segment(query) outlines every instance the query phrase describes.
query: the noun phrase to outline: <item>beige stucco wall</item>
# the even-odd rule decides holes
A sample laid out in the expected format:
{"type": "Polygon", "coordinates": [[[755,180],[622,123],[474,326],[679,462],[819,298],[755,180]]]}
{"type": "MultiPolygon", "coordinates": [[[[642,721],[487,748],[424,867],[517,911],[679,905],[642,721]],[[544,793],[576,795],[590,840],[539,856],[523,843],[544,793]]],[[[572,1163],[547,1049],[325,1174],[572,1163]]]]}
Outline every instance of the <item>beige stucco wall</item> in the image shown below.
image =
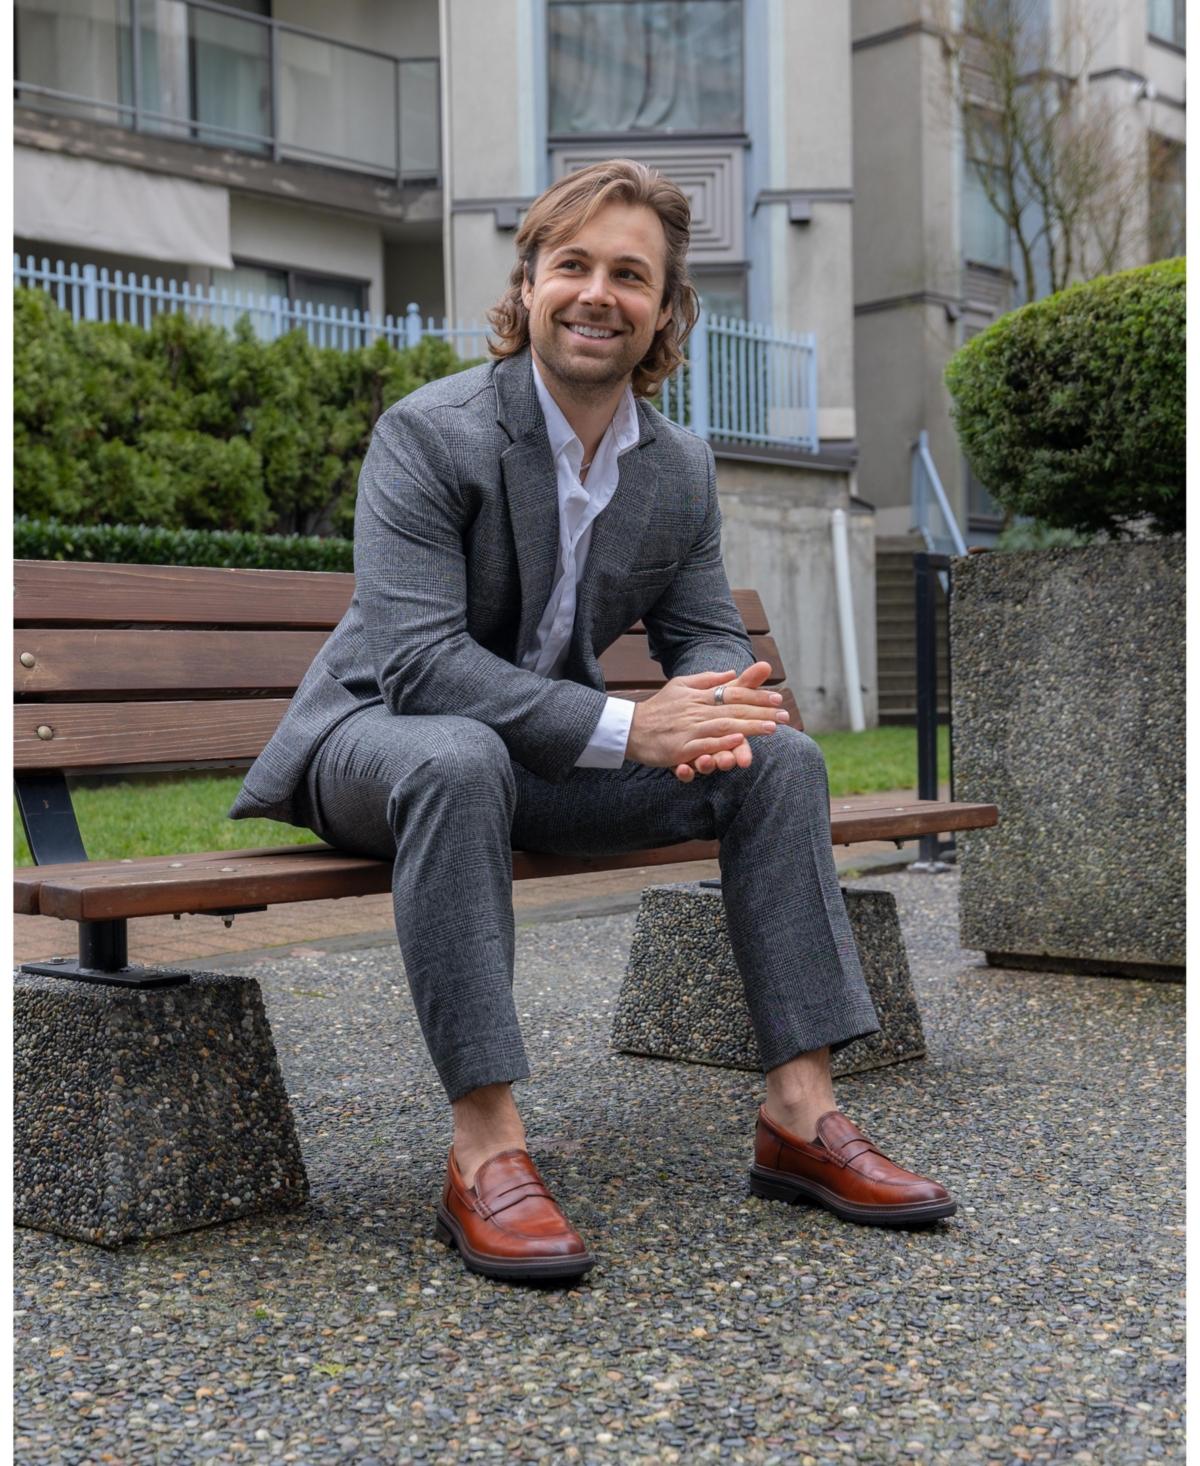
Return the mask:
{"type": "MultiPolygon", "coordinates": [[[[820,0],[768,0],[770,49],[767,61],[769,127],[751,141],[765,156],[764,185],[781,190],[851,190],[853,182],[849,7],[820,0]]],[[[787,203],[759,203],[750,225],[769,230],[772,324],[791,330],[816,332],[818,348],[820,435],[823,440],[852,440],[856,433],[853,352],[852,206],[847,200],[820,199],[813,199],[811,221],[802,225],[789,222],[787,203]]]]}
{"type": "MultiPolygon", "coordinates": [[[[730,584],[758,590],[807,729],[815,732],[849,727],[849,721],[833,564],[831,511],[836,507],[850,510],[850,474],[717,458],[717,476],[723,520],[723,555],[730,584]]],[[[874,589],[874,523],[870,513],[851,512],[848,525],[855,628],[866,726],[878,723],[874,589]]]]}
{"type": "MultiPolygon", "coordinates": [[[[945,53],[938,36],[917,30],[854,53],[855,222],[854,227],[855,366],[860,455],[858,492],[877,508],[879,533],[903,533],[910,520],[910,446],[922,429],[929,431],[931,452],[960,521],[965,521],[960,457],[949,419],[949,401],[940,376],[959,339],[959,329],[947,315],[943,298],[953,301],[961,294],[962,275],[959,218],[959,145],[945,53]]],[[[861,34],[876,36],[917,19],[913,5],[898,3],[854,7],[861,34]]]]}
{"type": "Polygon", "coordinates": [[[242,195],[231,195],[231,251],[236,258],[365,280],[369,283],[368,310],[379,313],[383,306],[383,242],[380,227],[368,221],[242,195]]]}
{"type": "Polygon", "coordinates": [[[530,196],[534,191],[528,117],[528,79],[534,20],[532,7],[517,0],[442,0],[444,123],[445,272],[448,314],[461,321],[481,320],[500,293],[514,257],[512,233],[498,230],[492,210],[472,211],[469,206],[474,200],[530,196]]]}

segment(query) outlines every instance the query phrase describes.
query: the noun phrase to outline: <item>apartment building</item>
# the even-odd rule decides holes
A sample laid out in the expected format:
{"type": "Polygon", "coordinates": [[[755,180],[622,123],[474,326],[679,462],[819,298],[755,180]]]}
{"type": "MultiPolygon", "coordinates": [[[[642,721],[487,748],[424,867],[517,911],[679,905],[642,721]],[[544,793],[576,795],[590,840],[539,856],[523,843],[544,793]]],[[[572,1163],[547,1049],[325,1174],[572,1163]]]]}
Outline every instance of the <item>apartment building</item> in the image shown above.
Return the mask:
{"type": "MultiPolygon", "coordinates": [[[[989,543],[998,531],[1001,514],[958,451],[942,372],[959,345],[1029,296],[1022,262],[970,156],[981,129],[964,125],[963,107],[972,107],[985,126],[995,100],[973,36],[964,31],[964,0],[852,0],[855,350],[860,493],[876,507],[880,537],[905,534],[910,524],[911,447],[923,430],[955,517],[968,543],[989,543]]],[[[996,0],[1019,15],[1028,81],[1069,89],[1081,117],[1101,118],[1123,179],[1111,191],[1124,226],[1110,268],[1124,268],[1184,252],[1185,0],[996,0]]],[[[1037,262],[1034,296],[1047,290],[1043,261],[1037,262]]]]}
{"type": "MultiPolygon", "coordinates": [[[[743,316],[771,332],[812,334],[815,393],[767,406],[756,431],[714,431],[731,579],[760,587],[810,726],[846,726],[850,708],[831,559],[830,515],[840,507],[848,516],[862,699],[868,724],[874,721],[872,516],[853,494],[856,438],[851,209],[850,9],[824,0],[211,0],[16,0],[16,252],[381,315],[417,302],[423,316],[482,322],[512,266],[513,236],[525,207],[550,181],[597,158],[627,154],[661,168],[690,194],[695,222],[691,264],[709,316],[743,316]]],[[[737,367],[753,344],[736,346],[714,385],[771,383],[768,369],[737,367]]]]}

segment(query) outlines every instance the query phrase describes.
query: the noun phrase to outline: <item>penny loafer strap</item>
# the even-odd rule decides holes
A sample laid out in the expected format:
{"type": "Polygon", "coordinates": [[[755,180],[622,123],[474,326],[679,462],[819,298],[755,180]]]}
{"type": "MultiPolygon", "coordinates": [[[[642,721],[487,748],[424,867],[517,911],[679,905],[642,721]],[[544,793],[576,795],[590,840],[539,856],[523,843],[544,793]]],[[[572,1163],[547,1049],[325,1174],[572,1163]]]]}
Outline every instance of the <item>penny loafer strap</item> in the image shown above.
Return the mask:
{"type": "Polygon", "coordinates": [[[554,1199],[544,1185],[531,1180],[496,1198],[485,1201],[481,1199],[476,1206],[477,1212],[486,1219],[494,1216],[525,1200],[535,1198],[543,1198],[553,1203],[554,1199]]]}

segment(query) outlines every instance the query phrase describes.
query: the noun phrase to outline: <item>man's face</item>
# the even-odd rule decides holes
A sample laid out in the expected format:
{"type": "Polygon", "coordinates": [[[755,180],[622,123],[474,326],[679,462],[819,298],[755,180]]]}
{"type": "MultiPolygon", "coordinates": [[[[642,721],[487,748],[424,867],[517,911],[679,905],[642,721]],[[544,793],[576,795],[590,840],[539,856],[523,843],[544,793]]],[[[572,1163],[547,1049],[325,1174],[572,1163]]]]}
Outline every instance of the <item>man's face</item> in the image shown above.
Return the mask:
{"type": "Polygon", "coordinates": [[[670,310],[663,307],[666,243],[662,222],[648,206],[613,203],[600,210],[572,236],[539,251],[533,282],[526,278],[521,295],[529,314],[530,340],[540,368],[577,394],[609,390],[627,380],[649,349],[654,336],[670,320],[670,310]]]}

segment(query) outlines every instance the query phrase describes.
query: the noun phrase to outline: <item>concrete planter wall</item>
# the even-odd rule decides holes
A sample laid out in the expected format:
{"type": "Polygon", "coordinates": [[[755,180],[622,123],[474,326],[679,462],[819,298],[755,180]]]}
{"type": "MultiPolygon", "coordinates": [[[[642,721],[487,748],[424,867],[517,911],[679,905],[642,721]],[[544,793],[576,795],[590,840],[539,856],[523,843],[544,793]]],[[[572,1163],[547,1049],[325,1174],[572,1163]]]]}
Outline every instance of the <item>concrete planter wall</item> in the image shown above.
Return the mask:
{"type": "Polygon", "coordinates": [[[1185,545],[1178,541],[976,556],[955,562],[951,606],[955,797],[995,802],[1000,825],[960,836],[962,942],[1001,964],[1179,979],[1184,961],[1185,719],[1184,601],[1185,545]]]}
{"type": "Polygon", "coordinates": [[[807,730],[813,732],[849,728],[850,720],[833,564],[832,510],[847,509],[851,591],[865,724],[871,728],[878,724],[875,607],[875,540],[873,512],[851,501],[850,470],[753,462],[718,455],[717,478],[723,522],[723,556],[730,584],[758,589],[807,730]]]}

